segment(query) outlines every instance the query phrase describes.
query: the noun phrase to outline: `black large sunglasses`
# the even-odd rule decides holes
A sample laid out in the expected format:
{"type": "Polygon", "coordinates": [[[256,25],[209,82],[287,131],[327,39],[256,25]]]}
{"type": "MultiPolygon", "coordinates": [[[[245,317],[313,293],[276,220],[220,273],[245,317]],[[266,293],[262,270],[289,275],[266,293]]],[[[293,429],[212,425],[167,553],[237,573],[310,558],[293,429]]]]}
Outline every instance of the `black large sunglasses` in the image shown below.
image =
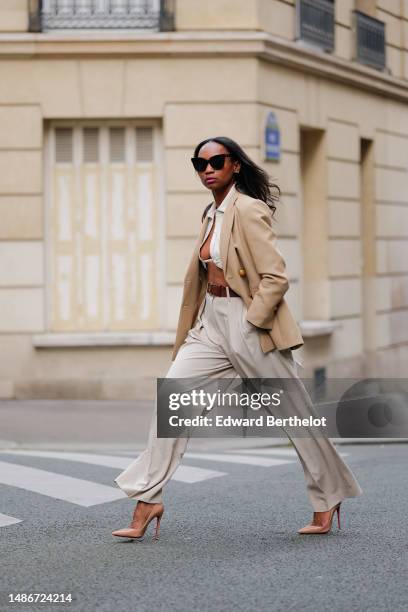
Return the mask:
{"type": "Polygon", "coordinates": [[[221,170],[224,166],[226,156],[227,157],[233,157],[229,154],[219,154],[214,156],[213,156],[207,160],[207,159],[200,157],[195,157],[191,158],[192,163],[194,167],[197,172],[204,172],[206,169],[209,162],[211,166],[214,170],[221,170]]]}

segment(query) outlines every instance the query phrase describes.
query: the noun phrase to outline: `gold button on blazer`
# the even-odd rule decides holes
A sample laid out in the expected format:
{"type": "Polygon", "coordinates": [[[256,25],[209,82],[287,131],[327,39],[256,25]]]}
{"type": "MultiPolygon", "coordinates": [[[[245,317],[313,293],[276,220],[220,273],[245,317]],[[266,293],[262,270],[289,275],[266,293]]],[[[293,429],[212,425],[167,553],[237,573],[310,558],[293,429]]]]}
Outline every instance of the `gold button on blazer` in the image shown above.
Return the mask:
{"type": "MultiPolygon", "coordinates": [[[[266,203],[237,191],[235,198],[225,210],[220,237],[220,254],[227,283],[244,301],[247,308],[247,320],[259,328],[259,340],[264,353],[276,348],[280,350],[289,348],[296,349],[304,344],[299,328],[283,296],[289,288],[285,262],[276,245],[276,234],[272,227],[272,219],[270,210],[266,203]]],[[[207,219],[204,219],[184,280],[184,287],[172,359],[174,360],[189,331],[193,326],[204,305],[207,278],[206,273],[200,264],[198,252],[205,233],[207,219]]]]}

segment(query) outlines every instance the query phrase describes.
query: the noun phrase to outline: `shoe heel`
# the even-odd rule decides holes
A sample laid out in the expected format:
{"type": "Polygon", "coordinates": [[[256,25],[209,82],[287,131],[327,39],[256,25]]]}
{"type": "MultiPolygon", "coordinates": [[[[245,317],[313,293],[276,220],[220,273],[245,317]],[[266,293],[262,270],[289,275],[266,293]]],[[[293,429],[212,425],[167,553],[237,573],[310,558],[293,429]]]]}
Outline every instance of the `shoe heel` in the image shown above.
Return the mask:
{"type": "Polygon", "coordinates": [[[336,510],[337,510],[337,518],[338,526],[339,530],[341,528],[340,525],[340,505],[339,505],[336,510]]]}
{"type": "Polygon", "coordinates": [[[160,515],[156,517],[156,521],[155,534],[153,539],[156,540],[160,539],[159,538],[160,524],[162,515],[160,515]]]}

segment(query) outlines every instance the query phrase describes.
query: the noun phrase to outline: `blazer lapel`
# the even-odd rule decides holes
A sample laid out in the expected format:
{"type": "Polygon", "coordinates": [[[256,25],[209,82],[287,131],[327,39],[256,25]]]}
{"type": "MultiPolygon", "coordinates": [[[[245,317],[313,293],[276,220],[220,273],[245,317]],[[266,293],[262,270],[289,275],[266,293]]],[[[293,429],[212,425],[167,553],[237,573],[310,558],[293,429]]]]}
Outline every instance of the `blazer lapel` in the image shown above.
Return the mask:
{"type": "Polygon", "coordinates": [[[198,238],[195,246],[193,252],[185,277],[185,281],[190,281],[196,278],[198,278],[200,266],[199,253],[199,249],[202,241],[204,237],[207,224],[207,218],[205,218],[202,224],[198,238]]]}
{"type": "Polygon", "coordinates": [[[224,274],[226,275],[228,254],[228,250],[234,218],[235,208],[235,203],[239,195],[237,192],[236,196],[229,206],[226,207],[223,218],[220,235],[220,255],[223,267],[224,274]]]}

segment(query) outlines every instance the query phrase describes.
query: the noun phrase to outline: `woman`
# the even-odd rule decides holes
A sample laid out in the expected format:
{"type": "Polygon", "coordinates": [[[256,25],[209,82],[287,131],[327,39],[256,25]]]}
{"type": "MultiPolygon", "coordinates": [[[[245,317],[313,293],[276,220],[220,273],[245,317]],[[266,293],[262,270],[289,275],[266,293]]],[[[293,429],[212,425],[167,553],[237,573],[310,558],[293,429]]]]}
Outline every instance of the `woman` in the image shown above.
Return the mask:
{"type": "MultiPolygon", "coordinates": [[[[276,209],[271,189],[267,174],[250,159],[236,142],[226,137],[205,139],[197,145],[192,162],[204,186],[213,192],[214,201],[204,210],[201,230],[184,281],[184,290],[171,366],[165,378],[203,377],[208,378],[292,378],[299,382],[297,400],[291,404],[291,414],[301,417],[317,416],[310,398],[298,377],[292,350],[301,347],[304,340],[284,298],[289,285],[285,270],[285,263],[276,245],[276,235],[272,228],[272,216],[276,209]]],[[[114,536],[141,539],[149,523],[156,517],[156,539],[159,533],[160,521],[163,514],[162,489],[177,468],[186,449],[187,438],[157,438],[156,412],[151,423],[147,449],[113,481],[131,498],[138,500],[130,527],[113,531],[114,536]]],[[[309,497],[314,511],[312,523],[299,530],[300,534],[329,533],[336,510],[339,525],[340,504],[344,498],[359,496],[362,491],[353,474],[340,457],[331,441],[323,436],[318,437],[305,427],[307,436],[291,438],[303,468],[309,497]]]]}

